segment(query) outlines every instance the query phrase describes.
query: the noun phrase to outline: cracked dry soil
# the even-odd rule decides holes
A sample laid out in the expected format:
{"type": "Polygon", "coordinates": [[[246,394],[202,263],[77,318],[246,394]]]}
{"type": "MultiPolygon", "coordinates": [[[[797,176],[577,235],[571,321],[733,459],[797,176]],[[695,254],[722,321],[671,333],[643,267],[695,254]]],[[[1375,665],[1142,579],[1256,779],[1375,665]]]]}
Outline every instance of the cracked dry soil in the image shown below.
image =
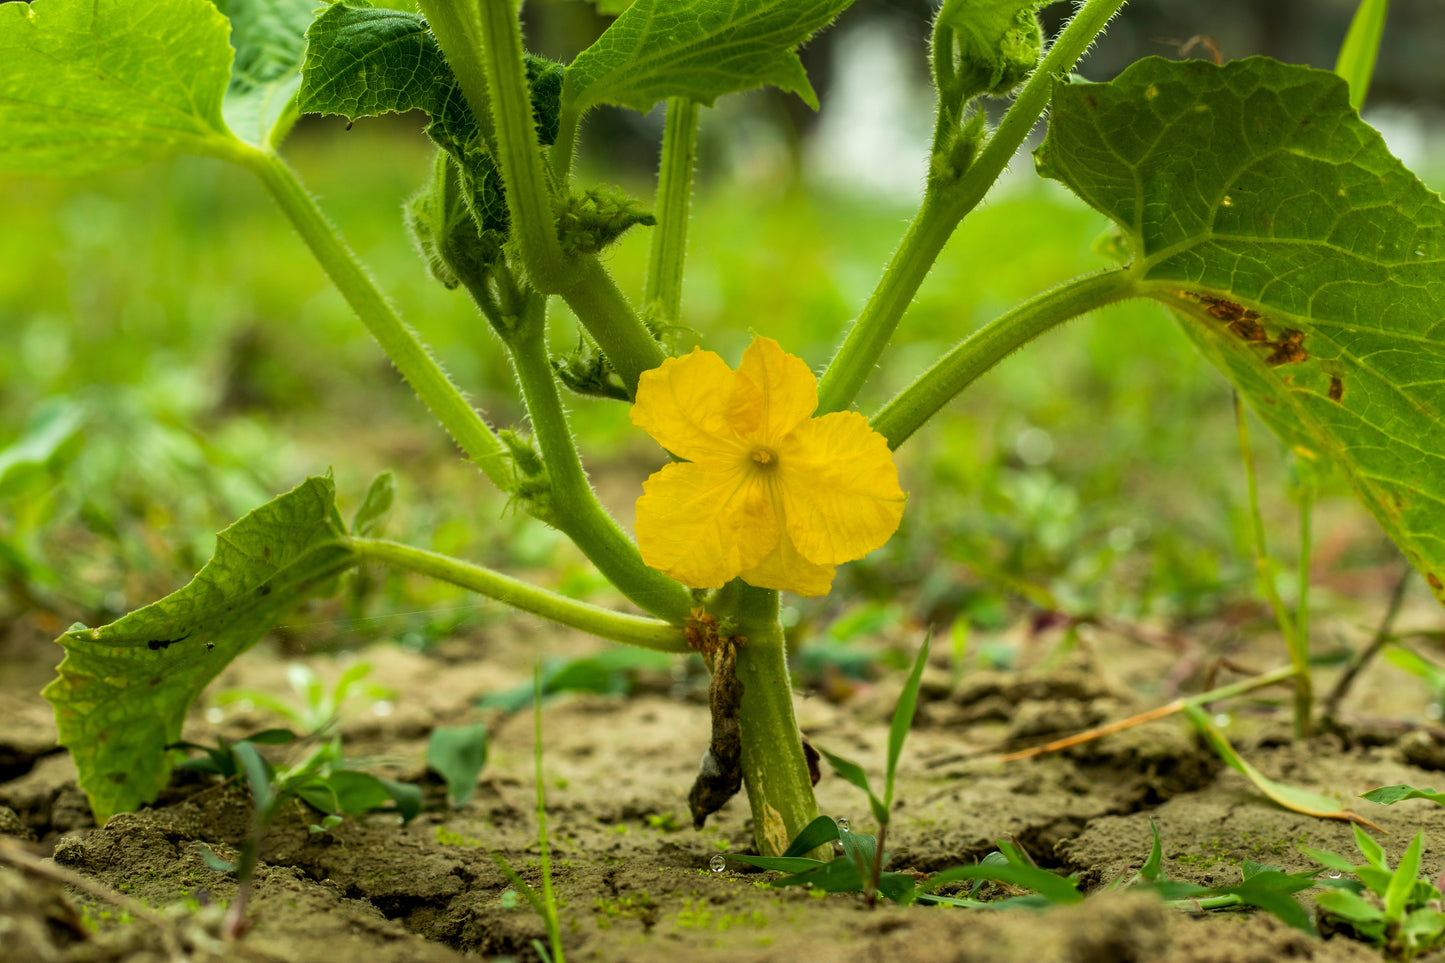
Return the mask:
{"type": "MultiPolygon", "coordinates": [[[[751,835],[745,799],[732,800],[700,833],[688,827],[686,796],[710,723],[698,693],[657,678],[630,697],[563,696],[544,709],[548,813],[566,953],[574,960],[862,961],[890,960],[1054,963],[1370,961],[1378,954],[1345,938],[1313,939],[1257,912],[1186,916],[1143,894],[1104,897],[1041,914],[888,906],[869,911],[858,897],[766,888],[759,873],[708,871],[712,854],[748,851],[751,835]]],[[[1076,873],[1093,889],[1137,868],[1148,852],[1150,818],[1159,826],[1169,876],[1209,884],[1234,883],[1245,857],[1294,871],[1313,867],[1298,846],[1353,852],[1349,825],[1296,815],[1273,806],[1199,744],[1181,719],[1168,719],[1037,759],[1001,764],[987,753],[1000,744],[1034,743],[1163,702],[1140,693],[1140,680],[1163,678],[1169,657],[1101,636],[1088,653],[1050,671],[974,672],[954,686],[941,663],[927,672],[918,719],[904,753],[890,842],[894,868],[931,872],[983,857],[999,837],[1014,836],[1041,866],[1076,873]]],[[[343,727],[348,754],[393,777],[422,782],[431,806],[408,826],[381,815],[348,820],[327,834],[307,832],[315,816],[295,807],[269,833],[252,903],[253,928],[242,942],[218,946],[195,937],[194,960],[303,961],[346,958],[385,962],[537,957],[531,941],[545,938],[542,922],[511,889],[489,854],[497,851],[536,883],[530,717],[494,718],[491,756],[474,799],[458,811],[445,810],[441,786],[421,762],[431,727],[476,719],[475,696],[525,681],[540,641],[554,654],[589,652],[595,643],[533,624],[480,631],[426,655],[380,646],[362,654],[395,694],[390,715],[356,712],[343,727]]],[[[181,920],[181,938],[198,927],[197,902],[230,900],[235,883],[205,867],[200,842],[228,856],[247,831],[250,805],[243,790],[180,776],[153,807],[94,826],[39,692],[58,654],[41,633],[13,625],[0,650],[11,671],[0,686],[0,833],[26,840],[34,852],[181,920]]],[[[57,885],[0,868],[0,938],[7,959],[71,963],[168,960],[157,926],[57,885]]],[[[1277,719],[1252,723],[1243,713],[1229,733],[1265,773],[1342,799],[1384,783],[1438,783],[1445,753],[1427,730],[1358,732],[1291,745],[1277,719]]],[[[894,672],[842,705],[800,695],[798,717],[809,740],[878,770],[885,752],[888,718],[903,676],[894,672]]],[[[1389,831],[1384,846],[1396,858],[1418,828],[1427,829],[1425,867],[1439,869],[1445,809],[1414,801],[1368,814],[1389,831]]],[[[240,659],[217,683],[284,690],[284,661],[262,647],[240,659]]],[[[822,811],[867,826],[867,806],[855,789],[826,775],[817,788],[822,811]]],[[[196,742],[243,734],[273,721],[251,712],[210,725],[198,706],[185,735],[196,742]]],[[[308,661],[325,675],[341,670],[320,657],[308,661]]]]}

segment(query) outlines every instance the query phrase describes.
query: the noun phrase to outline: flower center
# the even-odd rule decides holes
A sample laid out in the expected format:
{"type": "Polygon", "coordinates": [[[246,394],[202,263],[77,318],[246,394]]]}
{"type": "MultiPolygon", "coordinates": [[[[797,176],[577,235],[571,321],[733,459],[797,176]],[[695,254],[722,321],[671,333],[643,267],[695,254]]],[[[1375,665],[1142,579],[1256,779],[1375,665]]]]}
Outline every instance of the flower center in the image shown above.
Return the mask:
{"type": "Polygon", "coordinates": [[[777,460],[777,456],[775,452],[769,448],[760,446],[753,449],[750,454],[751,460],[761,467],[768,468],[775,467],[777,460]]]}

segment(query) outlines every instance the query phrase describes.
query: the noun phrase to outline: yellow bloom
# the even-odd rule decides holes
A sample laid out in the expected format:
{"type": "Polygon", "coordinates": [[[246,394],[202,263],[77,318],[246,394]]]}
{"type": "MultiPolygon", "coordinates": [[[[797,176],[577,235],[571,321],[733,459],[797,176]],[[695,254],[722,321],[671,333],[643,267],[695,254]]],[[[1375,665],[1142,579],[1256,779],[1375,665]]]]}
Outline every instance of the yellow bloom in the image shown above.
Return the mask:
{"type": "Polygon", "coordinates": [[[642,374],[631,414],[632,422],[685,462],[669,464],[646,480],[636,507],[638,543],[645,563],[694,588],[718,588],[737,576],[757,587],[788,590],[808,597],[827,593],[839,563],[859,558],[888,541],[900,523],[905,499],[886,441],[856,412],[838,412],[811,418],[818,404],[816,379],[802,359],[784,353],[775,340],[755,336],[735,373],[717,354],[699,349],[642,374]]]}

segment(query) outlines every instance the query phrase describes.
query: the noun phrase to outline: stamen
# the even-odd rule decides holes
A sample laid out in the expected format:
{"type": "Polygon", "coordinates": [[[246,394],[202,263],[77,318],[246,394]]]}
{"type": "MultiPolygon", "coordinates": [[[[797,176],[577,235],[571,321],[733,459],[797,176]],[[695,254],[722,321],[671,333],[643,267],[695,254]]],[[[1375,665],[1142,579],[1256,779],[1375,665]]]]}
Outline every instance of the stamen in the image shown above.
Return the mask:
{"type": "Polygon", "coordinates": [[[750,457],[756,463],[763,466],[769,466],[776,462],[776,455],[771,449],[764,447],[759,447],[752,450],[750,457]]]}

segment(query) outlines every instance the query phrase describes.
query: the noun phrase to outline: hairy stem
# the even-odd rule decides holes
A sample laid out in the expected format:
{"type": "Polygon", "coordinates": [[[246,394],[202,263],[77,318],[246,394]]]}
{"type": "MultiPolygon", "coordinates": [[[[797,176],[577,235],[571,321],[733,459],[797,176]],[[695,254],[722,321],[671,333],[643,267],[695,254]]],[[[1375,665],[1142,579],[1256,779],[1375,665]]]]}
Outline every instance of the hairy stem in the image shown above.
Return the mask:
{"type": "Polygon", "coordinates": [[[495,152],[496,142],[484,63],[484,42],[477,0],[417,0],[417,4],[452,70],[489,149],[495,152]]]}
{"type": "Polygon", "coordinates": [[[629,397],[635,397],[638,380],[642,372],[661,365],[666,356],[656,339],[633,311],[623,294],[595,256],[583,256],[572,262],[559,292],[608,359],[626,387],[629,397]]]}
{"type": "Polygon", "coordinates": [[[865,308],[849,330],[820,382],[820,412],[840,410],[850,406],[885,348],[903,314],[946,241],[959,222],[983,199],[1043,112],[1057,77],[1065,76],[1126,0],[1088,0],[1064,29],[1021,90],[980,153],[957,179],[944,183],[930,182],[928,195],[865,308]]]}
{"type": "Polygon", "coordinates": [[[795,717],[782,628],[779,621],[778,592],[733,583],[738,587],[736,613],[739,633],[746,639],[737,650],[736,673],[744,688],[740,715],[743,779],[754,821],[755,843],[760,854],[771,856],[782,855],[791,840],[819,814],[795,717]]]}
{"type": "Polygon", "coordinates": [[[236,159],[259,177],[329,277],[404,378],[465,453],[499,489],[506,491],[513,487],[508,454],[502,442],[443,371],[411,329],[397,315],[289,167],[274,154],[249,149],[236,159]]]}
{"type": "Polygon", "coordinates": [[[578,455],[549,361],[544,336],[542,296],[530,292],[525,299],[523,326],[509,344],[516,372],[547,470],[551,491],[548,519],[572,540],[606,577],[636,605],[677,625],[687,621],[692,607],[691,594],[677,582],[645,564],[637,548],[597,500],[578,455]]]}
{"type": "Polygon", "coordinates": [[[660,163],[655,214],[658,222],[653,231],[648,269],[644,291],[644,304],[656,305],[662,322],[670,325],[677,324],[681,316],[680,307],[689,213],[696,153],[699,106],[691,98],[675,97],[668,100],[660,163]]]}
{"type": "Polygon", "coordinates": [[[888,440],[891,448],[897,448],[952,399],[1002,359],[1048,329],[1084,313],[1136,295],[1135,282],[1127,270],[1114,270],[1080,278],[1033,298],[973,333],[891,400],[870,421],[871,426],[888,440]]]}
{"type": "Polygon", "coordinates": [[[365,560],[433,577],[561,624],[588,632],[599,637],[658,651],[676,653],[690,651],[680,628],[655,619],[620,613],[571,599],[475,564],[404,544],[382,539],[352,538],[349,544],[365,560]]]}
{"type": "Polygon", "coordinates": [[[480,28],[484,49],[483,62],[497,143],[496,156],[501,169],[512,230],[533,287],[545,293],[558,293],[567,267],[557,234],[552,194],[538,139],[524,63],[520,23],[515,0],[480,0],[480,28]]]}

